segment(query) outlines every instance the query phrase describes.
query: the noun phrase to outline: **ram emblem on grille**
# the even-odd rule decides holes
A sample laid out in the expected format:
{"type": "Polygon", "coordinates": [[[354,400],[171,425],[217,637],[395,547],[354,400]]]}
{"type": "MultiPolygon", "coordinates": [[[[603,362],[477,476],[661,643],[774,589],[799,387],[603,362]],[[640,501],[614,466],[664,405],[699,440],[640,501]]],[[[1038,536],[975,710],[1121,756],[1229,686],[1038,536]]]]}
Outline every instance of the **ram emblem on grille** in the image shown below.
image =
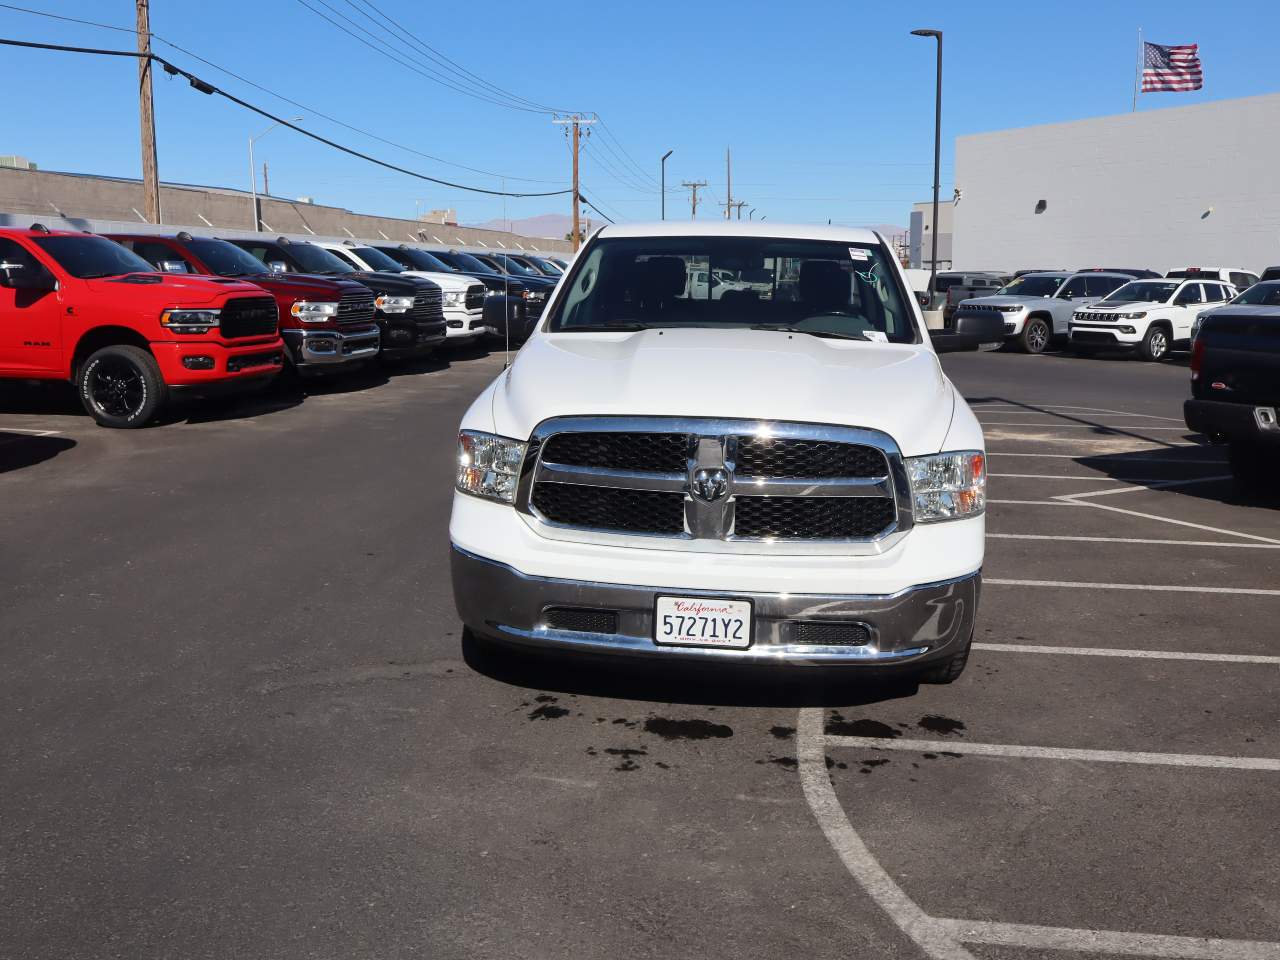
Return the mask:
{"type": "Polygon", "coordinates": [[[721,468],[699,468],[693,474],[691,486],[691,491],[694,496],[707,503],[712,503],[725,496],[728,490],[728,475],[726,470],[721,468]]]}

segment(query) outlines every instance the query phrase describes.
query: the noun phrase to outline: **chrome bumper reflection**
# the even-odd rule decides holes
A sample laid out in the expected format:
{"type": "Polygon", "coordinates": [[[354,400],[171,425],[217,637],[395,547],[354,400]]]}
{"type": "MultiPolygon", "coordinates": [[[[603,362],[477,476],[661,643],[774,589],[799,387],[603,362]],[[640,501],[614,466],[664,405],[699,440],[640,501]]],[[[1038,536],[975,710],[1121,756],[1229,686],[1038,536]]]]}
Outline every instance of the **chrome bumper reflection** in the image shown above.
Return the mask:
{"type": "Polygon", "coordinates": [[[971,637],[981,583],[980,572],[948,581],[917,586],[893,595],[829,595],[714,591],[634,586],[528,576],[505,564],[472,554],[454,545],[451,560],[455,605],[464,624],[479,634],[523,645],[616,655],[798,665],[873,664],[926,661],[947,656],[971,637]],[[659,646],[652,641],[655,600],[658,595],[731,597],[753,601],[754,641],[747,649],[659,646]],[[789,643],[786,638],[789,626],[798,621],[861,623],[870,627],[871,641],[860,645],[820,645],[789,643]],[[578,607],[617,611],[619,631],[610,635],[548,628],[543,612],[552,607],[578,607]]]}

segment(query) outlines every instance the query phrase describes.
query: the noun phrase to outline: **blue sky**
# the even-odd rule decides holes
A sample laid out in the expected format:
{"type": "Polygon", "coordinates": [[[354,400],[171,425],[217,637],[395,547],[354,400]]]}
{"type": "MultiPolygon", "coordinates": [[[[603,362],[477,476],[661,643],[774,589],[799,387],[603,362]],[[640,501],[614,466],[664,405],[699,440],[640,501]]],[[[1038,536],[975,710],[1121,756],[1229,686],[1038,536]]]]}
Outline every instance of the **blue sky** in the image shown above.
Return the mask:
{"type": "MultiPolygon", "coordinates": [[[[370,0],[377,8],[480,78],[542,104],[599,113],[613,138],[595,131],[583,157],[583,192],[616,218],[656,219],[658,158],[668,148],[668,216],[688,216],[688,193],[676,186],[683,179],[710,181],[702,217],[725,198],[724,151],[734,148],[734,193],[774,221],[906,224],[909,204],[931,193],[934,42],[910,36],[910,28],[932,26],[945,31],[943,193],[950,194],[953,137],[962,134],[1129,111],[1139,25],[1155,43],[1199,42],[1207,78],[1203,92],[1141,96],[1139,110],[1280,91],[1280,3],[1193,3],[1176,0],[1099,3],[869,3],[860,1],[625,3],[612,0],[468,4],[370,0]]],[[[568,184],[568,151],[561,130],[547,116],[482,102],[430,81],[332,26],[297,0],[152,0],[152,32],[273,91],[413,150],[507,177],[506,189],[551,190],[568,184]]],[[[139,167],[134,61],[0,48],[0,82],[6,92],[0,154],[24,154],[45,169],[137,176],[139,167]]],[[[281,128],[257,143],[257,159],[270,162],[272,192],[382,214],[413,217],[417,204],[455,207],[463,223],[568,210],[567,198],[497,199],[443,188],[368,165],[281,128]]],[[[247,139],[269,123],[158,72],[156,102],[160,171],[164,180],[248,188],[247,139]]],[[[363,151],[427,174],[499,189],[503,180],[423,158],[321,119],[158,43],[156,51],[245,99],[363,151]]],[[[0,37],[129,49],[132,36],[0,8],[0,37]]],[[[127,27],[132,26],[133,0],[12,0],[16,5],[127,27]]],[[[305,0],[316,11],[341,13],[377,32],[357,11],[366,0],[305,0]]],[[[374,45],[423,61],[388,41],[374,45]]]]}

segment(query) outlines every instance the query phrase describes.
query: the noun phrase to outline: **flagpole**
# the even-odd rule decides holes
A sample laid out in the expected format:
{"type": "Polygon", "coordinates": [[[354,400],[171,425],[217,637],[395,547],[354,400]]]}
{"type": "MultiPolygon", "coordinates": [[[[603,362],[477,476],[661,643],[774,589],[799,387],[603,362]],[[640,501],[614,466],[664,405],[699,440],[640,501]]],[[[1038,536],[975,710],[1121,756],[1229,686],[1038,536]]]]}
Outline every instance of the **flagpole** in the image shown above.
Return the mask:
{"type": "Polygon", "coordinates": [[[1142,28],[1138,27],[1138,54],[1131,112],[1136,112],[1137,99],[1141,84],[1142,72],[1144,57],[1142,34],[1142,28]]]}

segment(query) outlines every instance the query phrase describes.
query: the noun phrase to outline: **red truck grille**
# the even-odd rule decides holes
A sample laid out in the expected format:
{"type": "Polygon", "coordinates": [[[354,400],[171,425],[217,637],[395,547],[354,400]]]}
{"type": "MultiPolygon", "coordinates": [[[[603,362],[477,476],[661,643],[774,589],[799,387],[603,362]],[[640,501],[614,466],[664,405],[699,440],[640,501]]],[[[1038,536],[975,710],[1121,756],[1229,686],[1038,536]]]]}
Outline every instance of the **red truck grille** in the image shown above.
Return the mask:
{"type": "Polygon", "coordinates": [[[226,339],[236,339],[274,335],[277,330],[278,320],[277,305],[272,297],[243,297],[230,300],[221,310],[220,319],[221,334],[226,339]]]}

